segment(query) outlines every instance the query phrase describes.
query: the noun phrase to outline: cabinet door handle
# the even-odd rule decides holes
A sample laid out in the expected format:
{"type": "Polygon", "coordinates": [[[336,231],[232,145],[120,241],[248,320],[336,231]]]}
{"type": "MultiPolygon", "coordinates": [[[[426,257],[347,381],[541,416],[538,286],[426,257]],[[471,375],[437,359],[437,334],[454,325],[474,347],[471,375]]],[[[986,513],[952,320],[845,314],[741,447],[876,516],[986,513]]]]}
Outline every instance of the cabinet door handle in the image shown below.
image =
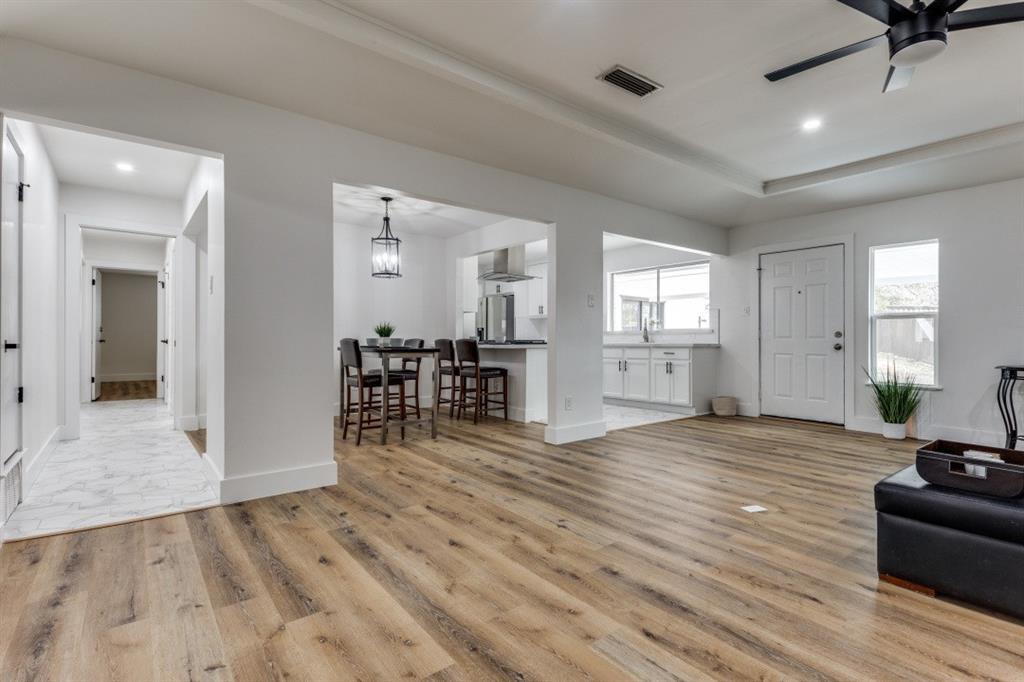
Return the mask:
{"type": "Polygon", "coordinates": [[[620,359],[618,362],[618,371],[621,372],[622,370],[622,362],[620,359]]]}
{"type": "Polygon", "coordinates": [[[669,372],[667,373],[672,374],[674,371],[672,364],[673,363],[667,363],[669,372]]]}
{"type": "Polygon", "coordinates": [[[627,371],[628,373],[628,359],[623,361],[624,363],[624,371],[627,371]]]}

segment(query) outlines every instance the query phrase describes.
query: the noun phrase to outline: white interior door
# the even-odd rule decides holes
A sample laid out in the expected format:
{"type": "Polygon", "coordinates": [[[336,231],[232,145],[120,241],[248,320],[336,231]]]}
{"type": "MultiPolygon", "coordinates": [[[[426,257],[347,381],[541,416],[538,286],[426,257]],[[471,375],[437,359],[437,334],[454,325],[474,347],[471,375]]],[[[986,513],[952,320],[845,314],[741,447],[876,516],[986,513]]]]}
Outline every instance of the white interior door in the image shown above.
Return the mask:
{"type": "Polygon", "coordinates": [[[844,245],[822,247],[766,254],[760,257],[761,291],[761,414],[836,423],[844,423],[845,312],[844,307],[844,245]]]}
{"type": "Polygon", "coordinates": [[[102,316],[102,272],[96,268],[92,269],[92,293],[93,297],[92,306],[92,370],[91,375],[92,379],[91,398],[96,401],[101,395],[101,379],[100,375],[102,354],[102,344],[106,341],[103,337],[102,316]]]}
{"type": "Polygon", "coordinates": [[[157,398],[163,399],[165,395],[165,374],[167,359],[167,349],[169,342],[167,336],[166,313],[166,288],[165,273],[159,273],[157,280],[157,345],[156,349],[157,381],[156,387],[157,391],[157,398]]]}
{"type": "Polygon", "coordinates": [[[0,461],[6,463],[22,449],[22,403],[21,399],[22,357],[21,318],[22,215],[23,161],[21,153],[9,132],[3,129],[2,158],[2,196],[0,214],[0,331],[3,347],[0,351],[0,461]]]}

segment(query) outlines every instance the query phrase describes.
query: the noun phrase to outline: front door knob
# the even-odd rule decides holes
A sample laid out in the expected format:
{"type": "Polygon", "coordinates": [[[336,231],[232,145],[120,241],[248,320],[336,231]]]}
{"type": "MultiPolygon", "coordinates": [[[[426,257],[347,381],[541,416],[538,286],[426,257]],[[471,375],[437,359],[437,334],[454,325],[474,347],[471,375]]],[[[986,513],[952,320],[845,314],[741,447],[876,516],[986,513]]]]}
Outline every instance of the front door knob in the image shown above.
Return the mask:
{"type": "Polygon", "coordinates": [[[842,350],[843,346],[841,343],[838,343],[834,344],[833,348],[836,352],[842,350]]]}

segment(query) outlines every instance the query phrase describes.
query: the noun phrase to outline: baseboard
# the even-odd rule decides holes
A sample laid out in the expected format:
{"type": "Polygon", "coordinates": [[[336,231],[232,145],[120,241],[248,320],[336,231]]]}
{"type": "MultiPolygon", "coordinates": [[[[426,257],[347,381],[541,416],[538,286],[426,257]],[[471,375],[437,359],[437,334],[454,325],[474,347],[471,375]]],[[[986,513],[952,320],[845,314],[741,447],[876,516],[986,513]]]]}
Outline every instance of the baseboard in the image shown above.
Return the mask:
{"type": "Polygon", "coordinates": [[[197,416],[197,423],[199,429],[205,429],[207,426],[207,414],[201,414],[197,416]]]}
{"type": "Polygon", "coordinates": [[[125,373],[123,374],[110,374],[98,376],[98,379],[101,383],[108,382],[135,381],[156,380],[156,373],[125,373]]]}
{"type": "Polygon", "coordinates": [[[220,481],[220,496],[221,504],[226,504],[304,490],[335,485],[337,481],[337,463],[333,460],[310,466],[266,472],[237,477],[225,478],[220,481]]]}
{"type": "Polygon", "coordinates": [[[223,474],[212,460],[207,453],[203,453],[201,457],[203,464],[204,473],[212,488],[216,491],[220,490],[223,479],[223,474]]]}
{"type": "Polygon", "coordinates": [[[655,410],[665,412],[677,413],[683,416],[693,416],[697,413],[694,407],[644,401],[637,401],[604,397],[603,402],[607,404],[640,409],[655,410]]]}
{"type": "Polygon", "coordinates": [[[52,455],[60,438],[61,427],[58,427],[53,431],[36,456],[30,459],[23,456],[24,465],[22,486],[23,494],[23,498],[28,494],[46,463],[52,455]]]}
{"type": "MultiPolygon", "coordinates": [[[[918,430],[917,438],[923,440],[944,439],[989,446],[1004,447],[1006,434],[1001,432],[950,426],[939,424],[927,424],[917,423],[918,430]]],[[[865,417],[855,417],[846,423],[845,428],[854,431],[881,434],[882,421],[877,418],[865,417]]]]}
{"type": "Polygon", "coordinates": [[[179,417],[175,417],[174,422],[176,430],[187,431],[194,431],[200,429],[198,416],[194,415],[186,415],[179,417]]]}
{"type": "Polygon", "coordinates": [[[545,443],[560,444],[602,437],[606,435],[606,426],[603,420],[588,423],[557,427],[546,426],[544,434],[545,443]]]}
{"type": "Polygon", "coordinates": [[[737,413],[742,416],[759,417],[760,413],[758,407],[755,403],[744,401],[739,401],[737,407],[737,413]]]}

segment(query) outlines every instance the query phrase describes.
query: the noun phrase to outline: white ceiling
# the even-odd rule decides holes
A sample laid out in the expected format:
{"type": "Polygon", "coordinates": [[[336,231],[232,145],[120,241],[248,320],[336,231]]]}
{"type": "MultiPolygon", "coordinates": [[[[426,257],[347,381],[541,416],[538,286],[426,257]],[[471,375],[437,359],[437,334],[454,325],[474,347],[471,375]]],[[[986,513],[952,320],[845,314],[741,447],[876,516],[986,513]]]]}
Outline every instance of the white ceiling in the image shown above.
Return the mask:
{"type": "Polygon", "coordinates": [[[448,205],[404,195],[393,189],[378,187],[358,187],[340,184],[334,184],[334,222],[367,227],[375,232],[381,230],[384,207],[381,197],[388,196],[393,198],[389,209],[392,229],[399,236],[404,232],[408,232],[446,238],[507,220],[506,216],[465,208],[448,205]]]}
{"type": "Polygon", "coordinates": [[[199,157],[192,154],[48,125],[39,125],[39,131],[59,180],[63,182],[166,198],[182,198],[199,157]],[[135,171],[128,173],[118,171],[114,165],[121,162],[133,164],[135,171]]]}
{"type": "MultiPolygon", "coordinates": [[[[882,95],[886,50],[879,47],[772,85],[761,76],[765,71],[881,32],[882,26],[833,0],[732,0],[724,2],[517,0],[356,1],[350,4],[395,35],[424,40],[461,59],[564,106],[560,116],[523,101],[499,97],[438,66],[422,68],[351,30],[352,10],[319,3],[172,2],[123,3],[112,0],[6,1],[0,4],[0,32],[276,106],[442,152],[728,226],[1024,176],[1024,142],[851,177],[772,197],[754,196],[723,180],[723,175],[748,175],[760,182],[815,171],[997,127],[1024,123],[1024,23],[956,32],[945,55],[919,68],[909,89],[882,95]],[[642,101],[594,79],[600,71],[619,62],[665,84],[665,90],[642,101]],[[811,115],[824,119],[823,129],[810,136],[799,131],[800,121],[811,115]],[[564,107],[579,114],[577,122],[565,117],[564,107]]],[[[1001,3],[988,0],[970,0],[969,8],[1001,3]]]]}

